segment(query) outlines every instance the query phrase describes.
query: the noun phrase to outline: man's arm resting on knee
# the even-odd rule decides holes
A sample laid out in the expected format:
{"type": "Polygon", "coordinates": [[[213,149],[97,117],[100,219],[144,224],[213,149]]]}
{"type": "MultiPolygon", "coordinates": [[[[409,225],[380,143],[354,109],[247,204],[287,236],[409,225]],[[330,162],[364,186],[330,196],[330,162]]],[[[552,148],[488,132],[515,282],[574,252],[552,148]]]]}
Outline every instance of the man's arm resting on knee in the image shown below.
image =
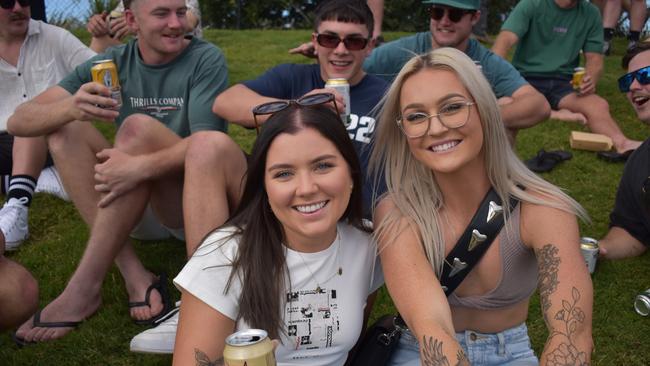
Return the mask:
{"type": "Polygon", "coordinates": [[[98,107],[98,105],[114,106],[116,102],[111,98],[109,89],[101,84],[91,82],[83,85],[73,96],[61,86],[53,86],[37,96],[32,100],[24,103],[17,107],[14,113],[8,120],[7,129],[10,134],[22,137],[30,137],[46,135],[74,120],[91,121],[95,120],[113,122],[118,115],[118,111],[98,107]]]}
{"type": "MultiPolygon", "coordinates": [[[[255,106],[265,103],[280,100],[275,98],[266,97],[259,94],[242,84],[236,84],[217,96],[213,104],[212,111],[219,116],[232,123],[240,125],[247,128],[254,128],[255,126],[252,110],[255,106]]],[[[258,117],[258,122],[264,122],[268,117],[268,115],[263,115],[258,117]]]]}
{"type": "Polygon", "coordinates": [[[619,259],[637,256],[641,255],[647,250],[646,246],[635,238],[627,231],[623,227],[612,226],[606,236],[599,241],[600,255],[601,258],[610,259],[619,259]]]}
{"type": "Polygon", "coordinates": [[[510,103],[500,105],[501,114],[503,122],[506,128],[516,129],[529,128],[546,119],[550,116],[551,108],[545,97],[530,85],[523,85],[512,94],[510,103]]]}
{"type": "Polygon", "coordinates": [[[492,52],[496,54],[505,59],[507,59],[507,55],[510,50],[518,41],[518,36],[514,33],[510,31],[506,30],[502,30],[498,35],[492,47],[492,52]]]}

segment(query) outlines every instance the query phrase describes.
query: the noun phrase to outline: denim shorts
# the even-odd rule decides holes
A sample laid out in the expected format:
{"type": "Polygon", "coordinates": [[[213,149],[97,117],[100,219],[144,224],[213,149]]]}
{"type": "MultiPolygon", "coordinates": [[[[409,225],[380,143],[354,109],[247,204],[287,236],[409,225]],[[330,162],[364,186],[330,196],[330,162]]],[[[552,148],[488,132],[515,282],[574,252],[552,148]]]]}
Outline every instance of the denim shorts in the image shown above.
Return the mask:
{"type": "MultiPolygon", "coordinates": [[[[498,333],[485,334],[467,330],[456,334],[456,338],[465,352],[472,366],[483,365],[487,366],[498,365],[537,366],[539,362],[531,347],[526,325],[522,324],[498,333]]],[[[392,366],[415,366],[420,365],[419,344],[411,332],[404,332],[401,337],[399,343],[388,364],[392,366]]],[[[457,360],[450,360],[453,365],[457,360]]]]}
{"type": "Polygon", "coordinates": [[[526,81],[539,92],[544,95],[553,110],[559,110],[558,104],[564,97],[574,92],[571,82],[572,76],[542,77],[529,76],[525,77],[526,81]]]}

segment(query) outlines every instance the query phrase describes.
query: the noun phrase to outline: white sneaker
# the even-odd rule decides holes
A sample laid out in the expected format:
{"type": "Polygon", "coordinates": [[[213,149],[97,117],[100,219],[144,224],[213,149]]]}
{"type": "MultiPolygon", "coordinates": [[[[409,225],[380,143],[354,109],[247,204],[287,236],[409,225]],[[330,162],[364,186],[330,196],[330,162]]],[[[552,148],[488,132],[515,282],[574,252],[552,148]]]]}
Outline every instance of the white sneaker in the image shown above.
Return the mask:
{"type": "Polygon", "coordinates": [[[0,210],[0,229],[4,235],[5,239],[5,249],[9,251],[16,250],[29,235],[28,224],[28,209],[25,205],[28,200],[26,196],[19,199],[15,198],[9,199],[0,210]]]}
{"type": "Polygon", "coordinates": [[[35,192],[47,193],[55,196],[65,201],[70,201],[70,199],[62,184],[62,183],[57,171],[53,165],[42,170],[37,182],[35,192]]]}
{"type": "Polygon", "coordinates": [[[130,343],[130,351],[143,353],[166,354],[172,354],[174,349],[175,340],[178,323],[180,301],[177,301],[175,309],[170,312],[164,317],[160,319],[156,327],[146,330],[140,333],[133,338],[130,343]]]}

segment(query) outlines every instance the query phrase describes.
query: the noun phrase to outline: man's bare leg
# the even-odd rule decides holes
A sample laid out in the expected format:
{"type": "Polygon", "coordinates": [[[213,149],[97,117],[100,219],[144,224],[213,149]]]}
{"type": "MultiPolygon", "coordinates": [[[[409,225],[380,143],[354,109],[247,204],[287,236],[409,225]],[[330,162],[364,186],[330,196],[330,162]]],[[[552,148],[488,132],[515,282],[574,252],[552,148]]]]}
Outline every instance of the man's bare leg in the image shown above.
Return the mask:
{"type": "Polygon", "coordinates": [[[561,109],[559,110],[552,110],[549,118],[567,122],[571,122],[578,123],[581,125],[587,125],[587,118],[582,114],[573,112],[567,109],[561,109]]]}
{"type": "Polygon", "coordinates": [[[635,149],[641,144],[641,141],[631,140],[626,137],[612,117],[610,113],[608,102],[600,96],[593,94],[583,96],[579,96],[575,93],[571,93],[561,99],[558,105],[559,108],[571,110],[570,111],[583,114],[587,119],[587,125],[592,132],[607,135],[613,140],[615,150],[620,153],[635,149]]]}
{"type": "MultiPolygon", "coordinates": [[[[113,261],[123,247],[130,231],[139,219],[149,199],[150,184],[142,184],[118,197],[108,206],[101,208],[95,208],[96,214],[92,224],[91,234],[86,249],[79,265],[62,294],[47,306],[42,313],[41,320],[46,322],[51,321],[78,321],[92,315],[100,305],[101,301],[100,291],[103,280],[113,261]]],[[[144,293],[151,282],[153,275],[134,263],[139,261],[132,251],[120,253],[120,268],[128,269],[126,274],[123,273],[128,288],[143,289],[137,300],[144,298],[144,293]]],[[[116,148],[128,154],[137,155],[152,146],[144,143],[141,148],[136,142],[140,136],[138,132],[144,130],[144,126],[129,128],[138,125],[126,119],[116,138],[116,148]]],[[[41,341],[59,338],[68,333],[73,328],[32,328],[32,322],[28,321],[18,330],[17,335],[27,341],[41,341]]],[[[85,213],[90,213],[92,201],[71,189],[73,200],[87,199],[83,205],[85,213]]],[[[143,141],[148,143],[157,139],[161,144],[170,140],[164,136],[149,136],[143,141]]],[[[58,150],[52,146],[62,147],[57,143],[50,143],[50,147],[57,163],[64,156],[57,157],[58,150]]],[[[88,151],[97,151],[98,144],[89,144],[83,147],[88,151]]],[[[179,139],[176,135],[161,125],[160,131],[179,139]]],[[[152,292],[152,302],[160,303],[160,295],[152,292]]],[[[73,134],[68,134],[59,141],[63,142],[73,134]]],[[[91,162],[86,153],[85,163],[91,162]]],[[[153,307],[147,311],[154,312],[158,310],[153,307]]],[[[88,175],[87,170],[84,175],[88,175]]]]}
{"type": "Polygon", "coordinates": [[[185,160],[185,181],[183,195],[183,209],[185,226],[187,254],[189,258],[205,236],[212,230],[221,225],[226,221],[239,202],[241,191],[243,187],[243,178],[247,165],[246,158],[240,147],[229,137],[224,133],[212,131],[194,133],[190,138],[185,160]]]}

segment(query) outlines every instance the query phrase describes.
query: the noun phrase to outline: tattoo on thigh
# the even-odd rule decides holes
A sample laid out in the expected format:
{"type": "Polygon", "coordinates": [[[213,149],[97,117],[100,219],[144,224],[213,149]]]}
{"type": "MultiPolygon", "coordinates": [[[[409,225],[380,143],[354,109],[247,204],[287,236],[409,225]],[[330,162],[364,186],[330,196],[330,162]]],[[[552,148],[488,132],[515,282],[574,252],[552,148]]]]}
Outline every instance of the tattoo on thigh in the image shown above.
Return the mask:
{"type": "Polygon", "coordinates": [[[199,366],[222,366],[224,365],[223,360],[223,358],[219,358],[214,360],[215,361],[210,361],[209,357],[204,352],[200,350],[195,348],[195,358],[197,362],[196,365],[199,366]]]}
{"type": "MultiPolygon", "coordinates": [[[[424,366],[452,366],[442,350],[442,342],[429,336],[428,342],[426,337],[424,335],[422,345],[422,361],[424,366]]],[[[465,354],[462,350],[459,350],[457,354],[457,361],[456,366],[469,365],[469,363],[465,354]]]]}
{"type": "Polygon", "coordinates": [[[551,244],[547,244],[536,252],[539,276],[538,283],[541,306],[545,319],[547,311],[551,308],[551,300],[550,295],[554,293],[559,283],[558,276],[558,268],[561,261],[558,255],[558,248],[551,244]]]}
{"type": "Polygon", "coordinates": [[[577,304],[581,296],[579,290],[574,287],[572,289],[572,301],[562,300],[562,308],[555,314],[554,319],[562,323],[562,325],[553,329],[550,335],[547,343],[554,342],[559,342],[556,348],[549,352],[546,364],[550,366],[559,365],[576,365],[585,366],[589,365],[587,358],[587,353],[578,349],[574,342],[574,335],[578,328],[585,320],[585,313],[577,304]]]}

